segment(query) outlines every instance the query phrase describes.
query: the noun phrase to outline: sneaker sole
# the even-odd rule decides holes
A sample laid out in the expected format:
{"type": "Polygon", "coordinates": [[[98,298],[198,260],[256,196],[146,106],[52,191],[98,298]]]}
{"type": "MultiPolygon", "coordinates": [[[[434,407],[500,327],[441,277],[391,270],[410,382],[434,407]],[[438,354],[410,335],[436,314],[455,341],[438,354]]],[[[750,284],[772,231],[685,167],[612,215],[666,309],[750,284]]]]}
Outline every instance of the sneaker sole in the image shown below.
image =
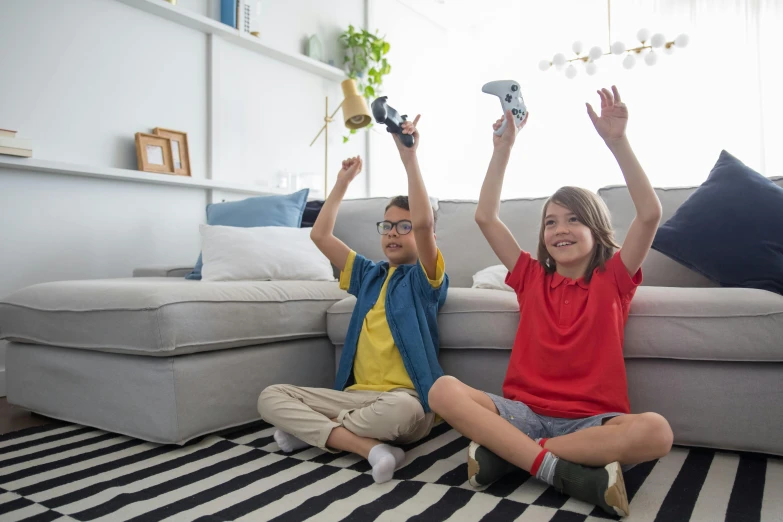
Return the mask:
{"type": "Polygon", "coordinates": [[[480,467],[478,462],[476,458],[476,450],[480,447],[476,442],[471,442],[468,448],[468,480],[471,486],[478,488],[483,486],[476,481],[476,478],[479,472],[480,467]]]}
{"type": "Polygon", "coordinates": [[[604,496],[606,504],[614,509],[617,515],[623,517],[628,516],[630,511],[628,502],[627,493],[621,468],[618,462],[613,462],[605,467],[609,475],[609,482],[604,496]]]}

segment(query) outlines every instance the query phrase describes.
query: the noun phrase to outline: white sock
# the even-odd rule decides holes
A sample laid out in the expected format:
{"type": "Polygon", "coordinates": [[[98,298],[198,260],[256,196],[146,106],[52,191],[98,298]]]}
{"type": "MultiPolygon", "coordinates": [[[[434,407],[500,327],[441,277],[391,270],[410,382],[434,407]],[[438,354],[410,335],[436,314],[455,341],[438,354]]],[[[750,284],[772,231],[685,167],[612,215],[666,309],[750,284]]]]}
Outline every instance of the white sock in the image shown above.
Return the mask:
{"type": "MultiPolygon", "coordinates": [[[[381,444],[373,447],[370,451],[367,459],[372,467],[372,474],[373,478],[376,483],[383,483],[389,481],[393,476],[394,471],[397,465],[397,460],[394,449],[399,449],[386,444],[381,444]]],[[[404,459],[404,451],[403,456],[404,459]]]]}
{"type": "Polygon", "coordinates": [[[278,429],[275,432],[273,437],[282,451],[286,453],[289,453],[296,450],[304,448],[310,445],[292,435],[278,429]]]}
{"type": "Polygon", "coordinates": [[[390,449],[395,458],[396,464],[395,470],[396,469],[403,464],[405,457],[405,452],[401,448],[394,446],[388,446],[392,449],[390,449]]]}

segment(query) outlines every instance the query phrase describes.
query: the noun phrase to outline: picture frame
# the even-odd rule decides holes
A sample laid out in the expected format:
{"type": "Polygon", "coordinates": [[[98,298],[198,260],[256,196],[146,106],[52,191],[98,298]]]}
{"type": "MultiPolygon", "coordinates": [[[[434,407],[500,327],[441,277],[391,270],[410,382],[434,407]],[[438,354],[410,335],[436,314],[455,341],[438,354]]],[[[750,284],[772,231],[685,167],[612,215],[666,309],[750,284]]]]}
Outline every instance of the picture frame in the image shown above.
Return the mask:
{"type": "Polygon", "coordinates": [[[184,176],[191,176],[189,149],[187,137],[187,133],[174,130],[157,127],[153,130],[153,134],[159,136],[167,138],[171,140],[171,157],[174,170],[174,174],[184,176]]]}
{"type": "Polygon", "coordinates": [[[174,164],[172,158],[172,149],[171,140],[167,137],[139,132],[136,132],[135,136],[138,170],[146,172],[162,173],[167,174],[174,174],[174,164]]]}

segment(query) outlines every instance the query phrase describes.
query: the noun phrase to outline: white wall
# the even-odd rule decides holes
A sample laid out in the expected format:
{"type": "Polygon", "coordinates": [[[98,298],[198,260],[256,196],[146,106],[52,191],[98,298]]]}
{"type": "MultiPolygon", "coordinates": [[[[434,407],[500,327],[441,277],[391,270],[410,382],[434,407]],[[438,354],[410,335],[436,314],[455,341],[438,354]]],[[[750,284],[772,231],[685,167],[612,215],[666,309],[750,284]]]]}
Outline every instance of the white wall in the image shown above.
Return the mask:
{"type": "MultiPolygon", "coordinates": [[[[209,43],[206,35],[112,0],[11,0],[0,2],[0,128],[17,129],[20,137],[33,139],[35,159],[132,169],[136,168],[134,133],[160,126],[188,132],[193,177],[209,177],[209,43]]],[[[32,284],[56,280],[130,277],[133,268],[147,264],[192,264],[199,253],[198,223],[203,222],[208,191],[0,169],[0,296],[32,284]]],[[[215,179],[274,186],[278,170],[323,174],[323,142],[307,147],[322,123],[323,96],[339,100],[339,85],[220,41],[215,47],[220,53],[216,128],[218,149],[214,150],[215,179]]],[[[262,32],[266,42],[289,52],[302,52],[304,38],[316,31],[324,42],[350,23],[361,26],[364,20],[364,0],[345,0],[327,5],[314,1],[298,3],[264,0],[262,32]]],[[[343,147],[338,127],[333,124],[330,156],[335,174],[341,157],[363,151],[363,136],[343,147]]],[[[216,0],[179,0],[178,7],[210,16],[217,14],[216,0]]],[[[4,348],[0,342],[0,395],[4,394],[4,348]]],[[[364,184],[356,184],[354,195],[364,195],[364,184]]],[[[336,52],[332,43],[327,45],[328,52],[336,52]]],[[[221,192],[217,198],[233,196],[221,192]]]]}
{"type": "MultiPolygon", "coordinates": [[[[389,97],[388,104],[412,120],[421,112],[421,118],[418,127],[421,134],[421,147],[418,153],[423,175],[431,196],[437,197],[441,194],[433,189],[433,177],[443,170],[443,161],[451,152],[447,144],[443,144],[441,128],[459,125],[456,113],[445,101],[441,89],[451,89],[452,85],[447,74],[448,69],[442,66],[448,53],[447,31],[399,1],[373,1],[372,8],[371,30],[377,30],[392,44],[387,57],[393,72],[384,78],[383,94],[389,97]]],[[[407,194],[407,178],[392,137],[383,125],[376,125],[372,130],[371,183],[371,195],[389,197],[400,194],[407,194]]]]}
{"type": "MultiPolygon", "coordinates": [[[[477,198],[492,151],[491,123],[502,114],[498,100],[481,92],[483,82],[510,78],[520,82],[531,119],[517,140],[504,183],[503,197],[546,196],[562,185],[576,185],[595,190],[608,184],[625,184],[622,174],[588,119],[584,103],[598,104],[597,88],[617,85],[629,107],[628,137],[654,185],[661,186],[702,184],[723,148],[767,176],[780,175],[783,159],[778,145],[783,139],[782,99],[783,77],[779,71],[776,42],[783,26],[783,2],[684,0],[630,0],[612,3],[612,39],[632,44],[640,27],[662,32],[670,39],[683,32],[691,35],[690,45],[670,55],[661,55],[653,68],[642,63],[626,71],[615,56],[600,58],[598,75],[588,76],[581,70],[575,81],[554,70],[539,72],[538,62],[561,51],[569,56],[572,42],[580,39],[588,49],[595,44],[607,47],[606,0],[565,0],[558,2],[520,2],[513,0],[486,0],[479,8],[469,0],[418,2],[414,0],[376,1],[372,22],[389,35],[393,72],[385,89],[395,107],[410,114],[422,111],[420,160],[429,191],[439,198],[477,198]],[[441,25],[461,22],[444,30],[441,25]]],[[[401,191],[393,143],[373,134],[373,147],[381,150],[373,155],[371,193],[378,196],[401,191]]]]}

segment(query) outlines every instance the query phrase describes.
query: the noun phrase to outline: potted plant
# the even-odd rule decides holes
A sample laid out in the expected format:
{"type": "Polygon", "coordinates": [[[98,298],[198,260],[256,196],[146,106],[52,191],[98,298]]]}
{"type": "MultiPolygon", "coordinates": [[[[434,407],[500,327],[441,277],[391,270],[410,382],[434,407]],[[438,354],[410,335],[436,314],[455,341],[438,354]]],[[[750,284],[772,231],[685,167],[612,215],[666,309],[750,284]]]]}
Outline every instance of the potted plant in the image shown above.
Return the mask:
{"type": "MultiPolygon", "coordinates": [[[[385,56],[389,52],[390,44],[382,37],[363,29],[357,30],[353,25],[349,25],[348,29],[340,35],[340,40],[345,50],[344,67],[347,75],[356,81],[359,91],[365,98],[369,106],[382,90],[383,77],[391,72],[391,67],[385,56]]],[[[343,136],[343,143],[349,141],[349,136],[343,136]]],[[[355,134],[356,130],[352,129],[349,134],[355,134]]]]}

